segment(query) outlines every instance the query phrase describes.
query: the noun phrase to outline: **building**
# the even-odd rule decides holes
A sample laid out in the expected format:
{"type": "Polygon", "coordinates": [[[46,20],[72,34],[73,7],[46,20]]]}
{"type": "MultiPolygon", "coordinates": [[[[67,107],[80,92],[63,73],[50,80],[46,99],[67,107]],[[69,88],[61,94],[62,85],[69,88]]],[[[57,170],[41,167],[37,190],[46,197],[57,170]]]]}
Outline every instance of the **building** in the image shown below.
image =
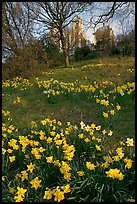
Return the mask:
{"type": "Polygon", "coordinates": [[[104,46],[103,42],[107,42],[107,45],[112,45],[114,43],[115,37],[114,33],[112,29],[113,28],[111,28],[107,25],[103,24],[103,26],[97,29],[95,33],[93,33],[94,37],[94,42],[95,46],[98,42],[99,45],[99,42],[101,46],[101,43],[103,47],[104,46]]]}
{"type": "Polygon", "coordinates": [[[81,18],[77,17],[76,17],[74,21],[73,19],[72,26],[72,31],[69,31],[73,33],[70,34],[73,41],[73,43],[75,46],[75,48],[84,46],[85,42],[85,35],[83,29],[83,22],[81,18]]]}

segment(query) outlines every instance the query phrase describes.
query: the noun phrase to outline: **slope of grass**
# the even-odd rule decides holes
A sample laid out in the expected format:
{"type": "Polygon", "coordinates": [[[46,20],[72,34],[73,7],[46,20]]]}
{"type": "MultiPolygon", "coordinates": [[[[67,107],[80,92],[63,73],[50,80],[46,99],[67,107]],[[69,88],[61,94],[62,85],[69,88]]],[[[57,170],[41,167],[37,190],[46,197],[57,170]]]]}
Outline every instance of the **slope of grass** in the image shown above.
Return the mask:
{"type": "MultiPolygon", "coordinates": [[[[35,78],[29,80],[34,84],[29,89],[29,86],[26,90],[22,91],[18,89],[8,88],[3,88],[3,94],[7,94],[11,95],[7,97],[3,97],[3,110],[10,110],[16,125],[21,129],[26,129],[30,124],[32,120],[39,121],[46,117],[54,118],[61,120],[65,122],[70,121],[77,124],[82,120],[88,124],[89,123],[94,122],[102,124],[104,119],[99,117],[98,109],[96,104],[85,100],[68,100],[65,98],[60,99],[57,103],[54,101],[51,103],[47,102],[45,94],[37,87],[35,78]],[[18,96],[22,97],[21,98],[21,104],[13,104],[14,99],[18,96]]],[[[39,79],[42,80],[56,79],[62,82],[73,82],[77,79],[80,83],[87,84],[91,84],[96,80],[98,84],[102,81],[111,81],[117,85],[121,85],[129,81],[134,81],[134,72],[127,71],[134,68],[134,58],[104,58],[104,59],[81,62],[78,62],[72,65],[74,67],[66,68],[58,68],[50,70],[42,75],[39,79]]],[[[116,132],[121,138],[126,132],[128,136],[129,134],[134,135],[134,126],[135,110],[134,106],[135,104],[134,97],[128,97],[123,103],[121,113],[119,120],[114,122],[115,129],[120,130],[116,132]],[[130,127],[125,124],[130,124],[130,127]]]]}
{"type": "Polygon", "coordinates": [[[134,69],[135,61],[136,60],[132,57],[123,57],[119,58],[115,57],[116,58],[109,58],[95,59],[88,61],[77,62],[73,63],[67,68],[62,67],[58,67],[54,69],[50,69],[49,71],[45,71],[45,73],[43,73],[43,79],[49,79],[53,77],[55,79],[65,82],[72,82],[78,79],[82,82],[86,80],[90,83],[91,83],[95,80],[97,81],[110,80],[116,83],[117,84],[121,84],[127,81],[134,80],[134,73],[128,72],[126,71],[129,69],[134,69]]]}
{"type": "Polygon", "coordinates": [[[3,202],[35,202],[56,201],[60,202],[62,200],[68,202],[72,201],[77,202],[121,202],[134,201],[135,193],[134,185],[135,181],[134,176],[135,172],[134,153],[135,117],[135,109],[134,58],[107,58],[83,62],[78,62],[67,68],[63,68],[59,67],[42,73],[41,77],[34,77],[28,80],[17,78],[13,80],[3,81],[2,104],[3,113],[2,124],[2,192],[3,202]],[[108,113],[108,118],[102,115],[108,113]]]}

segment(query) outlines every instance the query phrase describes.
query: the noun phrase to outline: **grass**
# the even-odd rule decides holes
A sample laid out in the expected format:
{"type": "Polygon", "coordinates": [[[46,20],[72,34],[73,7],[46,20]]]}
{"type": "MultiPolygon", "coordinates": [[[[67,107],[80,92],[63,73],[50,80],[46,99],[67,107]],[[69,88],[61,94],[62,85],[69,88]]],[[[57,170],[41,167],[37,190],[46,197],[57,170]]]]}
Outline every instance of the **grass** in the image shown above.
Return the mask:
{"type": "MultiPolygon", "coordinates": [[[[104,119],[100,118],[96,104],[88,101],[82,100],[71,101],[64,98],[60,99],[57,103],[48,103],[44,94],[39,89],[36,85],[36,81],[35,78],[29,79],[34,85],[24,91],[21,91],[9,88],[5,90],[7,94],[9,93],[11,97],[3,97],[3,110],[10,110],[12,116],[14,120],[16,125],[22,130],[28,128],[32,120],[36,121],[40,121],[46,117],[55,118],[65,123],[70,120],[74,124],[79,124],[81,120],[88,124],[94,121],[96,123],[102,124],[104,119]],[[13,101],[17,96],[21,96],[21,104],[17,105],[13,105],[13,101]]],[[[129,81],[134,81],[134,72],[127,72],[128,69],[134,69],[134,58],[123,58],[119,59],[115,58],[104,58],[104,59],[81,62],[79,62],[72,64],[73,68],[60,68],[52,69],[45,73],[39,78],[42,80],[48,80],[52,78],[64,82],[73,82],[78,79],[80,83],[91,84],[95,81],[99,83],[106,80],[111,81],[117,85],[125,83],[129,81]]],[[[134,135],[135,106],[135,102],[133,97],[129,97],[123,102],[123,106],[118,121],[114,121],[114,125],[117,132],[118,138],[123,137],[123,134],[134,135]],[[127,123],[131,125],[127,126],[127,123]]]]}
{"type": "MultiPolygon", "coordinates": [[[[3,148],[8,150],[11,139],[17,139],[19,146],[19,150],[15,150],[11,156],[16,155],[16,159],[13,163],[9,161],[9,154],[4,153],[3,160],[3,171],[2,175],[7,179],[3,185],[3,202],[9,202],[14,200],[8,188],[15,190],[17,186],[28,188],[28,192],[24,201],[29,202],[43,202],[44,191],[46,187],[53,189],[52,192],[56,199],[55,191],[59,193],[56,187],[57,185],[61,186],[69,183],[71,187],[70,195],[63,198],[68,202],[72,201],[77,202],[98,202],[111,201],[122,202],[134,198],[134,168],[130,169],[125,168],[125,163],[124,159],[127,158],[134,160],[134,148],[125,146],[127,138],[131,138],[135,139],[135,102],[134,83],[135,79],[134,66],[135,59],[131,57],[118,58],[105,58],[73,63],[67,68],[59,67],[44,71],[39,78],[34,77],[28,80],[18,79],[3,82],[2,109],[5,111],[10,111],[10,116],[3,116],[3,123],[8,129],[4,130],[3,139],[3,148]],[[117,180],[105,177],[105,172],[109,167],[102,169],[103,156],[113,157],[116,153],[116,150],[119,145],[119,141],[125,141],[123,146],[125,157],[119,161],[109,164],[111,169],[119,169],[124,175],[125,179],[117,177],[117,180]],[[26,167],[31,162],[37,166],[32,175],[27,169],[26,173],[31,181],[37,176],[41,179],[44,187],[36,191],[30,187],[30,183],[26,180],[16,180],[17,173],[21,174],[21,171],[25,171],[26,167]],[[47,162],[45,158],[53,156],[54,161],[59,160],[61,166],[61,161],[65,161],[72,167],[72,180],[63,178],[59,168],[51,162],[47,162]],[[27,145],[28,139],[37,143],[39,141],[40,146],[46,150],[41,155],[42,159],[38,159],[31,152],[37,145],[27,146],[24,154],[18,137],[25,136],[22,143],[27,145]],[[97,128],[101,124],[101,132],[95,131],[95,140],[89,135],[91,130],[82,129],[80,124],[82,120],[87,127],[94,122],[97,128]],[[109,105],[106,106],[96,102],[96,99],[104,100],[109,100],[109,105]],[[102,134],[102,130],[111,130],[113,133],[113,137],[102,134]],[[89,164],[90,168],[85,166],[90,161],[96,164],[95,173],[91,173],[94,165],[89,164]],[[43,141],[38,135],[43,131],[47,138],[43,141]],[[48,143],[46,139],[51,136],[55,139],[53,143],[48,143]],[[8,132],[11,124],[19,130],[8,132]],[[61,141],[50,134],[55,132],[59,134],[61,141]],[[31,121],[36,121],[38,126],[35,132],[35,127],[32,127],[31,121]],[[109,112],[109,118],[103,118],[103,112],[109,112]],[[77,175],[77,171],[82,171],[85,173],[83,177],[77,175]],[[78,137],[79,133],[84,133],[84,140],[78,137]],[[67,151],[72,148],[75,152],[75,156],[67,151]],[[57,146],[56,142],[61,142],[63,141],[64,146],[57,146]],[[118,87],[124,91],[123,97],[118,90],[118,87]],[[94,147],[97,145],[101,146],[101,152],[94,147]],[[62,121],[62,126],[53,120],[62,121]],[[114,116],[108,111],[115,110],[114,116]],[[120,110],[115,109],[117,105],[121,106],[120,110]],[[46,125],[41,124],[42,120],[46,121],[46,125]],[[65,160],[63,155],[70,157],[65,160]],[[93,91],[92,87],[96,87],[95,92],[93,91]],[[59,90],[59,95],[55,92],[59,90]],[[70,127],[67,122],[71,122],[70,127]],[[99,161],[100,168],[97,167],[99,161]],[[102,138],[101,143],[98,141],[102,138]],[[107,81],[105,86],[104,81],[107,81]],[[77,91],[79,87],[80,92],[77,91]]],[[[69,170],[66,175],[69,176],[69,170]]]]}
{"type": "Polygon", "coordinates": [[[118,59],[120,58],[114,57],[116,58],[110,58],[94,59],[89,61],[85,61],[72,63],[69,67],[70,68],[65,68],[59,67],[55,69],[51,69],[44,77],[46,76],[47,79],[54,78],[60,81],[68,82],[72,82],[76,80],[76,79],[80,79],[81,81],[85,81],[85,77],[91,84],[94,80],[99,81],[108,80],[110,77],[112,81],[118,84],[125,82],[125,81],[134,80],[134,74],[132,73],[127,74],[127,69],[132,69],[134,68],[134,64],[135,62],[133,57],[125,57],[118,59]]]}

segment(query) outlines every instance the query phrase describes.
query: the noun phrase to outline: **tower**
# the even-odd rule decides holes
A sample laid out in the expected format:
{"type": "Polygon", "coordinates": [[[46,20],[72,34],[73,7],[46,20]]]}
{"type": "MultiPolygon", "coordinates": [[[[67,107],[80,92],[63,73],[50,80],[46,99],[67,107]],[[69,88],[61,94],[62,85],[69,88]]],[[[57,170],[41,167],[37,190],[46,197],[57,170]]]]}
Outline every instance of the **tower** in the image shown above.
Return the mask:
{"type": "Polygon", "coordinates": [[[76,17],[72,23],[72,32],[73,42],[75,45],[75,49],[77,47],[81,47],[82,45],[82,38],[84,37],[83,34],[83,22],[81,18],[77,17],[76,17]]]}

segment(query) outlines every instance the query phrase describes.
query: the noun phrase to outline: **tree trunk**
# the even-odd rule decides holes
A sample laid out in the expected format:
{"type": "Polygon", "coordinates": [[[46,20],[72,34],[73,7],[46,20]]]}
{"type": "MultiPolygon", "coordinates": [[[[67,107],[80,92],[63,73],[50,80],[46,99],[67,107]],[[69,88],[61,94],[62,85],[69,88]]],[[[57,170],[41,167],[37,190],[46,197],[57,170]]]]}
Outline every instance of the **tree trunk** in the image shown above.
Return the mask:
{"type": "Polygon", "coordinates": [[[60,38],[63,51],[65,61],[65,65],[66,67],[70,65],[69,58],[69,56],[66,48],[65,41],[62,29],[60,32],[60,38]]]}
{"type": "Polygon", "coordinates": [[[65,65],[66,67],[70,65],[69,58],[66,48],[65,48],[63,52],[64,53],[65,61],[65,65]]]}

